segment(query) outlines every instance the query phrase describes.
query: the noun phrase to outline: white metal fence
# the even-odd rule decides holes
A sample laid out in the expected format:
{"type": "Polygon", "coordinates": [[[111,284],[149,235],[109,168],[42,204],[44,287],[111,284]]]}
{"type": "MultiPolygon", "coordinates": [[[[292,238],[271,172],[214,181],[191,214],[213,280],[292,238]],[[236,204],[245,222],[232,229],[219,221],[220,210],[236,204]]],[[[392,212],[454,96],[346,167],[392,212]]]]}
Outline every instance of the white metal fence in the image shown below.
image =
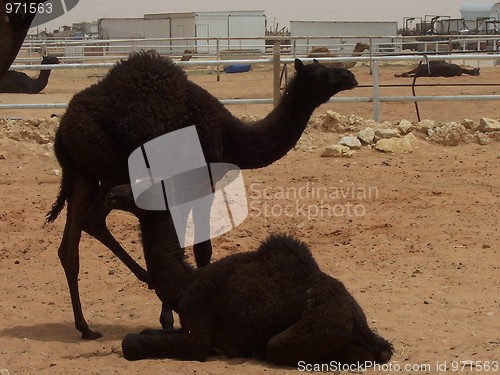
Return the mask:
{"type": "MultiPolygon", "coordinates": [[[[420,101],[493,100],[500,100],[500,95],[467,95],[445,96],[380,96],[380,88],[379,65],[384,62],[411,61],[421,62],[424,58],[430,60],[471,60],[478,61],[485,60],[500,61],[500,51],[496,52],[467,54],[411,55],[404,55],[386,56],[371,54],[369,56],[317,58],[320,62],[336,62],[359,61],[368,62],[372,70],[373,88],[373,95],[365,97],[333,98],[331,102],[373,102],[373,120],[380,121],[380,102],[416,102],[420,101]]],[[[282,64],[291,64],[295,60],[289,53],[283,54],[280,40],[276,39],[273,50],[273,55],[258,59],[240,60],[197,59],[193,61],[181,61],[176,63],[181,66],[210,66],[225,64],[273,64],[274,68],[273,72],[274,88],[273,98],[247,99],[232,99],[220,100],[224,104],[263,104],[276,103],[280,95],[280,72],[282,64]]],[[[0,111],[4,109],[30,109],[65,108],[68,103],[41,103],[39,104],[0,104],[0,111]]],[[[72,64],[44,65],[44,68],[57,69],[66,69],[111,68],[114,63],[74,63],[72,64]]],[[[41,65],[20,65],[16,64],[10,69],[21,70],[40,70],[41,65]]],[[[311,58],[301,58],[305,62],[313,61],[311,58]]]]}

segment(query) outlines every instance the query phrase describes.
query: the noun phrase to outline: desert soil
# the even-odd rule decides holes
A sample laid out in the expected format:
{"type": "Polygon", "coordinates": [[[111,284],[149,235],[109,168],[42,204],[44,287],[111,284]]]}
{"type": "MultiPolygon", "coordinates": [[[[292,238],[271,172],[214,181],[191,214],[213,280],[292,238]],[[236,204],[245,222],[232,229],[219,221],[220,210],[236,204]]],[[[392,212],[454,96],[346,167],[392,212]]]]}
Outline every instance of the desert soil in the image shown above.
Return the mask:
{"type": "MultiPolygon", "coordinates": [[[[297,148],[269,167],[243,172],[249,203],[249,216],[243,224],[214,241],[214,260],[238,252],[254,249],[270,233],[283,230],[306,242],[323,270],[343,281],[364,309],[371,326],[394,344],[395,352],[390,365],[403,368],[401,373],[437,373],[438,365],[452,373],[492,373],[492,361],[500,361],[500,144],[497,137],[484,146],[475,142],[446,146],[428,141],[421,134],[413,144],[414,152],[405,154],[385,154],[364,146],[350,158],[321,158],[323,147],[337,142],[343,134],[312,127],[307,129],[297,148]],[[403,367],[425,365],[431,367],[410,371],[403,367]],[[474,361],[473,365],[463,365],[460,361],[474,361]]],[[[80,248],[81,258],[80,289],[84,312],[91,327],[102,332],[104,337],[94,341],[83,341],[75,328],[66,280],[56,255],[64,225],[65,211],[54,224],[44,225],[45,216],[59,191],[60,172],[50,141],[56,126],[51,122],[32,121],[11,132],[5,130],[8,122],[3,120],[0,136],[0,194],[1,198],[0,255],[1,298],[0,303],[0,368],[14,374],[263,374],[298,372],[249,359],[230,359],[215,357],[204,363],[163,360],[127,361],[122,357],[120,343],[125,334],[157,326],[160,304],[156,296],[105,248],[87,235],[83,235],[80,248]]],[[[271,97],[271,72],[259,68],[247,74],[223,75],[220,82],[200,69],[189,76],[219,98],[271,97]]],[[[51,103],[68,101],[73,94],[95,82],[100,71],[58,71],[54,72],[46,89],[39,95],[1,95],[0,103],[51,103]]],[[[485,117],[500,119],[498,101],[420,103],[421,117],[444,122],[485,117]]],[[[112,231],[134,258],[143,264],[143,256],[135,218],[125,213],[113,212],[108,219],[112,231]]],[[[500,94],[498,86],[462,86],[452,87],[417,88],[418,94],[500,94]]],[[[370,120],[372,114],[372,104],[337,103],[320,106],[314,116],[323,116],[329,108],[345,116],[353,114],[370,120]]],[[[413,103],[384,103],[381,108],[381,119],[393,122],[405,119],[416,122],[413,103]]],[[[442,83],[500,83],[500,68],[481,68],[481,76],[437,80],[442,83]]],[[[0,117],[41,118],[63,114],[63,110],[3,110],[0,117]]],[[[263,116],[270,110],[269,106],[229,106],[236,115],[263,116]]],[[[392,75],[408,68],[393,66],[381,68],[381,83],[410,83],[410,79],[396,79],[392,75]]],[[[361,85],[370,85],[372,79],[366,66],[353,68],[361,85]]],[[[410,88],[385,88],[381,95],[411,95],[410,88]]],[[[339,96],[364,96],[370,94],[370,88],[359,88],[339,96]]]]}

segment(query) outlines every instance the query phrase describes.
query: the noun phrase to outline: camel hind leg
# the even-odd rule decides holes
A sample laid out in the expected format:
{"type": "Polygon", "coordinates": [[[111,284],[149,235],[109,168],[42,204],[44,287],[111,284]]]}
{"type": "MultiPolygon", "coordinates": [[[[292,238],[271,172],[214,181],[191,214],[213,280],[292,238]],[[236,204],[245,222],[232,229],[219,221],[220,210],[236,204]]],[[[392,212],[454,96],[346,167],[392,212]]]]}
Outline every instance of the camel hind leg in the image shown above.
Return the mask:
{"type": "Polygon", "coordinates": [[[297,367],[299,361],[304,361],[307,363],[317,363],[326,359],[330,353],[337,351],[347,344],[352,338],[350,325],[333,327],[331,326],[323,326],[320,315],[313,314],[304,316],[294,324],[280,333],[274,336],[269,340],[262,353],[257,353],[257,357],[281,365],[297,367]]]}
{"type": "Polygon", "coordinates": [[[101,337],[101,333],[91,331],[83,315],[79,293],[78,278],[80,264],[79,263],[79,244],[88,208],[97,194],[99,188],[97,180],[80,170],[75,170],[72,188],[68,198],[67,217],[62,239],[58,252],[58,255],[65,273],[70,293],[76,329],[81,332],[83,339],[95,339],[101,337]]]}
{"type": "Polygon", "coordinates": [[[263,353],[265,359],[278,364],[296,367],[299,360],[308,363],[323,363],[334,361],[345,364],[358,364],[363,367],[366,363],[378,362],[383,363],[388,361],[392,354],[392,347],[388,342],[371,331],[366,322],[366,318],[358,304],[338,281],[332,279],[328,282],[333,284],[333,288],[313,291],[316,296],[311,295],[310,306],[304,313],[300,320],[268,341],[263,353]]]}
{"type": "MultiPolygon", "coordinates": [[[[73,175],[72,190],[68,198],[67,220],[58,254],[66,276],[70,292],[75,322],[75,326],[82,334],[82,339],[95,339],[101,337],[101,333],[92,331],[85,320],[82,310],[78,284],[79,264],[79,245],[82,229],[107,247],[135,274],[138,279],[151,285],[148,273],[141,266],[136,263],[114,238],[106,226],[106,218],[110,211],[104,207],[105,185],[100,186],[97,178],[81,168],[75,168],[73,175]]],[[[173,322],[171,317],[168,313],[168,309],[162,309],[161,323],[171,327],[173,322]]]]}

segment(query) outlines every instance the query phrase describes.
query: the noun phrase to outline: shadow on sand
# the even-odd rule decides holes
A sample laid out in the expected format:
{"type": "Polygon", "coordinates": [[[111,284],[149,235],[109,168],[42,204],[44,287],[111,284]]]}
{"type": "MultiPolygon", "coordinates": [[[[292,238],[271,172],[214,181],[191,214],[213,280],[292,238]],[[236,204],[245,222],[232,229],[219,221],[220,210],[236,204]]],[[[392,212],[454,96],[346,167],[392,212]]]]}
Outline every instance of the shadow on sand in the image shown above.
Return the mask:
{"type": "MultiPolygon", "coordinates": [[[[75,343],[82,340],[79,333],[75,328],[73,323],[68,322],[66,323],[41,323],[30,325],[20,325],[0,330],[0,336],[20,338],[44,342],[50,342],[75,343]]],[[[129,333],[138,332],[151,327],[141,326],[111,325],[93,325],[92,329],[101,332],[104,336],[96,340],[101,342],[114,341],[121,341],[124,336],[129,333]]]]}

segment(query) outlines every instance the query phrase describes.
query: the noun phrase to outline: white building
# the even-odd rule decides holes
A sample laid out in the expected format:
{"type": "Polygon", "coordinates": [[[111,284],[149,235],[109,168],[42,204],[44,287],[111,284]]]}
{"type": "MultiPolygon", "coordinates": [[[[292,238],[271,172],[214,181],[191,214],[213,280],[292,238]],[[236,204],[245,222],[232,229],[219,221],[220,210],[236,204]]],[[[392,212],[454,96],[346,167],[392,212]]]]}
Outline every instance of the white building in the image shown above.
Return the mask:
{"type": "MultiPolygon", "coordinates": [[[[153,41],[148,43],[147,47],[155,48],[161,52],[169,52],[178,53],[186,49],[195,49],[199,53],[215,53],[216,41],[209,38],[242,38],[265,37],[266,19],[263,9],[253,11],[190,12],[176,13],[145,14],[143,18],[107,18],[99,20],[99,36],[104,39],[112,39],[137,38],[141,39],[162,38],[208,38],[195,41],[191,40],[153,41]]],[[[257,48],[264,51],[265,45],[265,40],[232,40],[220,41],[219,49],[233,48],[257,48]]]]}
{"type": "Polygon", "coordinates": [[[500,34],[500,3],[464,3],[461,7],[460,11],[468,29],[480,32],[493,33],[500,34]]]}

